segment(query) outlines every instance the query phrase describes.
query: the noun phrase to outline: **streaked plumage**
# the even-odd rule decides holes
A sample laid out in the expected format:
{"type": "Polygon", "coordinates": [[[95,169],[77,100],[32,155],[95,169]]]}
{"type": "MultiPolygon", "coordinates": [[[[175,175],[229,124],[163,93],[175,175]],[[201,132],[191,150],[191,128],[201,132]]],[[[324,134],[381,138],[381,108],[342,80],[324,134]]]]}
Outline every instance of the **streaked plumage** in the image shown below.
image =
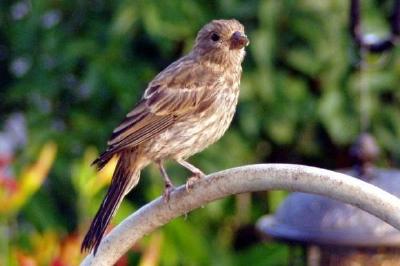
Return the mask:
{"type": "Polygon", "coordinates": [[[248,43],[243,27],[237,20],[214,20],[205,26],[199,31],[194,48],[190,53],[173,63],[155,77],[149,84],[142,98],[134,108],[113,132],[106,151],[102,153],[94,163],[100,169],[114,156],[119,156],[119,160],[108,192],[82,244],[82,250],[92,250],[96,251],[107,226],[125,194],[129,192],[138,182],[141,169],[153,162],[157,163],[166,183],[164,198],[168,199],[173,186],[163,166],[164,159],[172,159],[191,171],[196,178],[204,175],[200,170],[185,161],[190,156],[201,151],[219,139],[225,132],[232,120],[238,100],[240,79],[242,70],[241,66],[245,53],[244,48],[248,43]]]}

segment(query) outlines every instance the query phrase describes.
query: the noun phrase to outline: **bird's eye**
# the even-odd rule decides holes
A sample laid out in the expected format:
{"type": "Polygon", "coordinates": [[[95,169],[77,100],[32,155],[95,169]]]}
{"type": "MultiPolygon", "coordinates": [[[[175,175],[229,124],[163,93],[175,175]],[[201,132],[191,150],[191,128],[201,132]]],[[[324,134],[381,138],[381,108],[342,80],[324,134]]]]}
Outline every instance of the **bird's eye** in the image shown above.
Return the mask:
{"type": "Polygon", "coordinates": [[[220,40],[220,36],[218,34],[214,33],[211,35],[211,40],[215,42],[219,41],[220,40]]]}

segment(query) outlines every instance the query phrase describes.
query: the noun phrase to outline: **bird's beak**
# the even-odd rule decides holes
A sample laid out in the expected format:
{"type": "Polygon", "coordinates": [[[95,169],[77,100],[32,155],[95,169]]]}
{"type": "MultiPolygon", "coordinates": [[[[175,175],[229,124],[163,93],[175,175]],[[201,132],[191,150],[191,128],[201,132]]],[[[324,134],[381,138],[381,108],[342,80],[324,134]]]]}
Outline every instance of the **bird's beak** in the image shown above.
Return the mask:
{"type": "Polygon", "coordinates": [[[249,45],[249,40],[245,34],[238,31],[235,31],[231,37],[230,41],[231,41],[230,45],[230,49],[240,49],[244,47],[249,45]]]}

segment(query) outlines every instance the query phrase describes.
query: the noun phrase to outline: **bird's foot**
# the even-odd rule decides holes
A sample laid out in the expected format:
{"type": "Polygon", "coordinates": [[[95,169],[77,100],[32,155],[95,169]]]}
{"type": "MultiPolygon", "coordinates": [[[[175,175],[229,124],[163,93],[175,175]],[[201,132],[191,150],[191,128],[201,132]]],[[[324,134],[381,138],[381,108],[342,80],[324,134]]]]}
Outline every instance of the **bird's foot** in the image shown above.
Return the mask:
{"type": "Polygon", "coordinates": [[[163,197],[165,203],[168,203],[169,202],[171,193],[175,190],[175,187],[171,184],[173,183],[166,183],[164,190],[163,197]]]}
{"type": "Polygon", "coordinates": [[[187,180],[186,185],[186,191],[189,192],[190,192],[196,182],[200,179],[205,177],[205,175],[204,173],[200,171],[195,171],[192,176],[187,180]]]}

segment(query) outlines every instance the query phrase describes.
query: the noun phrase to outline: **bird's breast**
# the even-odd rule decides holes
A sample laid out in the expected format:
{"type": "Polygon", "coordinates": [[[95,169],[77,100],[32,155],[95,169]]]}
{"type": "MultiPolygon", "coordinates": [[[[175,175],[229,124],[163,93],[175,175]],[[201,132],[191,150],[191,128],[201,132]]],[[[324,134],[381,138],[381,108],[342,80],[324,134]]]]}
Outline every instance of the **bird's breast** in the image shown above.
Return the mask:
{"type": "Polygon", "coordinates": [[[182,117],[172,126],[157,138],[151,141],[146,145],[151,157],[158,159],[175,158],[173,159],[186,158],[201,151],[221,138],[228,128],[233,118],[238,100],[239,92],[238,84],[231,86],[219,89],[215,95],[215,99],[210,106],[201,112],[195,112],[182,117]]]}

